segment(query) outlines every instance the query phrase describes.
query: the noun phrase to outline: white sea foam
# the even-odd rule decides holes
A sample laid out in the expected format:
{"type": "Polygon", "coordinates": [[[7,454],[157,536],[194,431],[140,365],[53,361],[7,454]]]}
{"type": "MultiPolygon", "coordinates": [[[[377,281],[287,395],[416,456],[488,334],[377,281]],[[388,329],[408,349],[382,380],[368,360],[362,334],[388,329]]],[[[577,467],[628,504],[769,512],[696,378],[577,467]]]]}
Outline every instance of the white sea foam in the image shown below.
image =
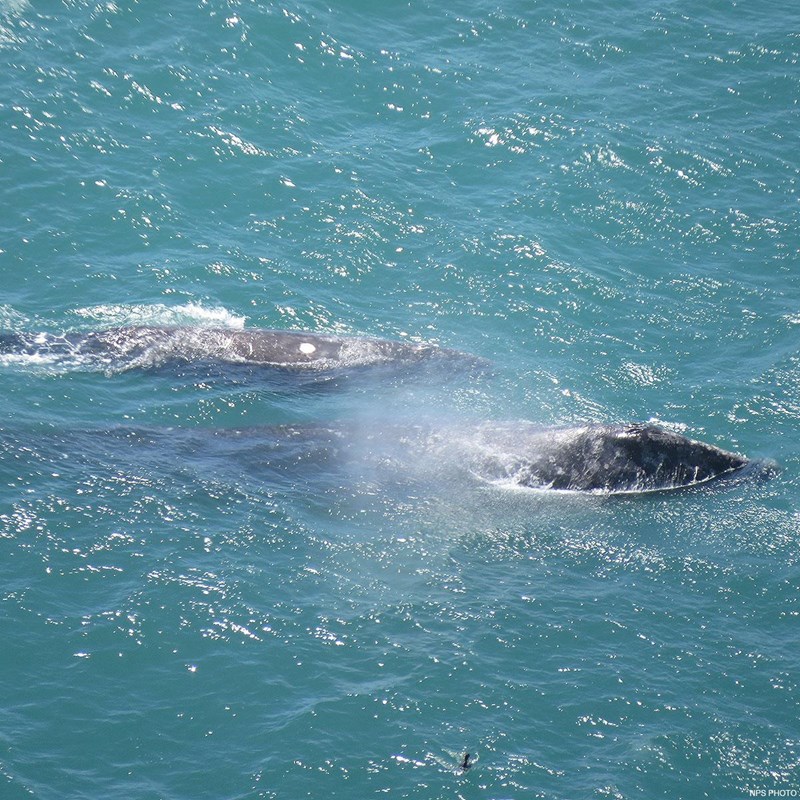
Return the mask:
{"type": "Polygon", "coordinates": [[[29,0],[0,0],[0,13],[5,13],[11,15],[17,15],[30,9],[31,5],[29,0]]]}
{"type": "Polygon", "coordinates": [[[168,306],[164,304],[119,304],[94,306],[72,310],[72,314],[104,326],[141,325],[174,326],[185,325],[244,329],[246,317],[235,314],[222,307],[205,307],[193,302],[175,306],[168,306]]]}
{"type": "Polygon", "coordinates": [[[45,352],[38,352],[36,353],[8,353],[0,354],[0,366],[7,367],[39,369],[45,368],[49,371],[55,368],[63,366],[63,358],[54,354],[45,352]]]}
{"type": "Polygon", "coordinates": [[[11,328],[15,330],[29,322],[29,318],[15,309],[11,306],[7,304],[0,304],[0,328],[7,330],[11,328]]]}

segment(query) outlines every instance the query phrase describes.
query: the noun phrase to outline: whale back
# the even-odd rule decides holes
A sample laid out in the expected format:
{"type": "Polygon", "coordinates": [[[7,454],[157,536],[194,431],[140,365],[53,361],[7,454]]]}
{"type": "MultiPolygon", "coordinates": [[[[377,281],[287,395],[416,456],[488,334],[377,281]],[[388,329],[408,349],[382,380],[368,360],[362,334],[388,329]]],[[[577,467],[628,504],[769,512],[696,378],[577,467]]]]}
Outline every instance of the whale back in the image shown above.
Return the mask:
{"type": "MultiPolygon", "coordinates": [[[[491,457],[490,472],[507,482],[529,488],[612,494],[662,491],[698,485],[741,470],[749,461],[744,457],[686,437],[651,424],[591,425],[575,428],[560,428],[548,430],[518,430],[513,443],[509,430],[505,431],[506,447],[491,457]]],[[[483,437],[485,443],[489,434],[484,432],[483,437]]]]}
{"type": "Polygon", "coordinates": [[[748,462],[743,457],[691,439],[653,425],[629,425],[625,426],[594,426],[576,430],[553,433],[554,449],[543,448],[540,456],[532,461],[523,481],[527,486],[542,485],[561,490],[625,493],[655,491],[686,487],[706,482],[741,469],[748,462]]]}
{"type": "Polygon", "coordinates": [[[480,364],[480,360],[468,354],[430,344],[354,336],[338,336],[301,331],[141,325],[111,328],[96,331],[50,334],[0,333],[0,353],[42,355],[61,360],[94,363],[111,369],[152,368],[168,364],[209,363],[319,370],[396,363],[412,363],[432,358],[480,364]]]}

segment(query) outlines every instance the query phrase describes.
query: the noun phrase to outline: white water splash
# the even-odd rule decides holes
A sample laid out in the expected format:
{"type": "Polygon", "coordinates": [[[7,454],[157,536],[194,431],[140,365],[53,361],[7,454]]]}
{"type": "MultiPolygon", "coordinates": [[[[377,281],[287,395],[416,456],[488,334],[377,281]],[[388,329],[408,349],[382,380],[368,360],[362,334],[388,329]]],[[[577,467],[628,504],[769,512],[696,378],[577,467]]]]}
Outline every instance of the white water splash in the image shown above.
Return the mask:
{"type": "Polygon", "coordinates": [[[185,326],[218,327],[236,329],[244,329],[246,317],[235,314],[222,307],[209,308],[193,303],[189,303],[172,307],[162,304],[122,304],[93,306],[74,310],[72,314],[107,327],[144,325],[167,326],[185,326]]]}
{"type": "Polygon", "coordinates": [[[31,5],[29,0],[0,0],[0,13],[11,15],[17,15],[30,9],[31,5]]]}
{"type": "Polygon", "coordinates": [[[23,326],[30,321],[28,317],[15,309],[11,305],[3,304],[0,307],[0,328],[8,330],[15,329],[23,326]]]}

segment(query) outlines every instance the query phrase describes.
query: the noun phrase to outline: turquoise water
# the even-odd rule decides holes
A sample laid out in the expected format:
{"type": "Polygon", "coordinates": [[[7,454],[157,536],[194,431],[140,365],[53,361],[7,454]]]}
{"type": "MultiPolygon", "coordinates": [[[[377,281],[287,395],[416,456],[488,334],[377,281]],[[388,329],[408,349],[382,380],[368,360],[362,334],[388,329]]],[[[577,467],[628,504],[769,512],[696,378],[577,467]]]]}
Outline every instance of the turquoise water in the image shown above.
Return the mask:
{"type": "Polygon", "coordinates": [[[759,2],[598,2],[307,3],[0,0],[0,322],[6,332],[77,331],[139,323],[288,328],[434,342],[491,359],[494,372],[420,370],[303,377],[199,368],[108,371],[31,356],[4,356],[0,368],[0,798],[75,798],[730,798],[800,793],[798,715],[800,316],[798,161],[800,10],[759,2]],[[277,425],[468,423],[525,418],[545,425],[654,419],[702,440],[780,464],[775,480],[622,500],[515,492],[468,480],[446,457],[417,469],[393,460],[331,462],[313,444],[276,442],[269,430],[220,437],[218,429],[277,425]],[[467,750],[477,761],[466,773],[457,768],[467,750]]]}

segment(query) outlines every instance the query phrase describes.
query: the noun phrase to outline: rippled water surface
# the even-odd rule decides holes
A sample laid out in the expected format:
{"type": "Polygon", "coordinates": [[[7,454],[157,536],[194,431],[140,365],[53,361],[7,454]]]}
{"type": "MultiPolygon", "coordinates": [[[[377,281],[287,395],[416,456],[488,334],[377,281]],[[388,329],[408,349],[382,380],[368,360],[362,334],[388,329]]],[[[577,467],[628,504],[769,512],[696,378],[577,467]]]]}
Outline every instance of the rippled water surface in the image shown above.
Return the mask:
{"type": "Polygon", "coordinates": [[[111,365],[32,352],[0,354],[0,797],[5,798],[467,798],[728,798],[800,794],[798,713],[800,324],[798,166],[800,11],[759,2],[374,3],[342,2],[0,0],[0,326],[4,334],[72,334],[123,325],[286,328],[437,344],[474,354],[493,366],[474,370],[442,363],[304,372],[212,363],[111,365]],[[482,481],[446,447],[409,451],[402,430],[447,430],[522,419],[542,426],[653,420],[689,436],[780,465],[779,476],[653,496],[609,498],[514,490],[482,481]],[[372,438],[391,428],[395,445],[372,438]]]}

